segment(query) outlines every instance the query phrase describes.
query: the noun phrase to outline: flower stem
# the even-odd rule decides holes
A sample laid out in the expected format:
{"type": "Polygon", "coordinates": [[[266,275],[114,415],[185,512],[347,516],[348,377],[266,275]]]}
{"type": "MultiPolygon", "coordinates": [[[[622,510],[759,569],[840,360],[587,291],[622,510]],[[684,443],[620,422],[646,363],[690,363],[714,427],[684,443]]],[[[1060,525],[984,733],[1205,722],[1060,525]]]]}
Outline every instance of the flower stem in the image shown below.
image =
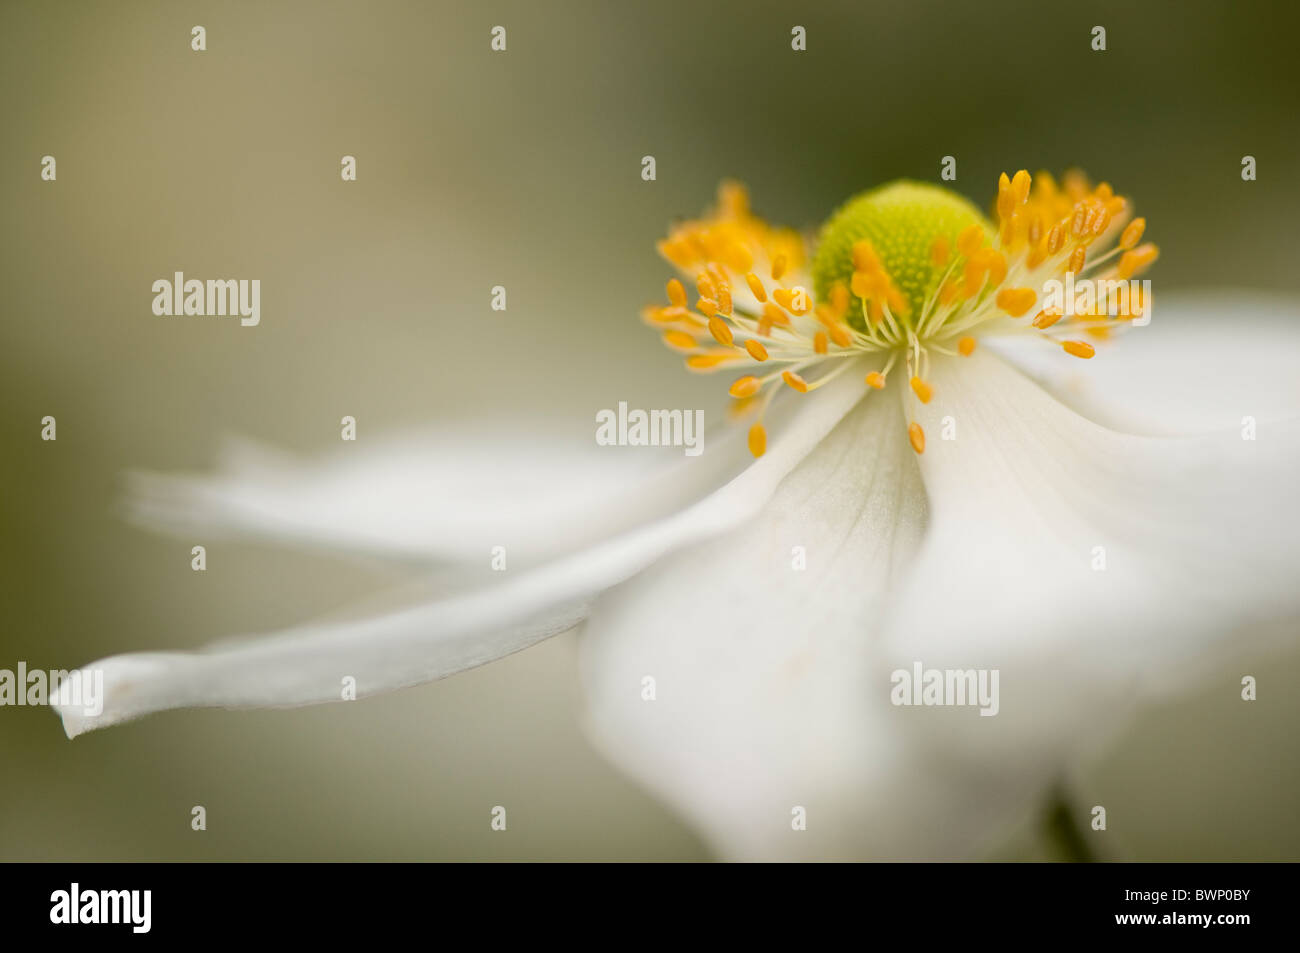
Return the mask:
{"type": "Polygon", "coordinates": [[[1099,862],[1100,858],[1089,844],[1076,819],[1079,815],[1062,785],[1056,785],[1049,794],[1044,819],[1044,832],[1051,848],[1066,862],[1083,863],[1099,862]]]}

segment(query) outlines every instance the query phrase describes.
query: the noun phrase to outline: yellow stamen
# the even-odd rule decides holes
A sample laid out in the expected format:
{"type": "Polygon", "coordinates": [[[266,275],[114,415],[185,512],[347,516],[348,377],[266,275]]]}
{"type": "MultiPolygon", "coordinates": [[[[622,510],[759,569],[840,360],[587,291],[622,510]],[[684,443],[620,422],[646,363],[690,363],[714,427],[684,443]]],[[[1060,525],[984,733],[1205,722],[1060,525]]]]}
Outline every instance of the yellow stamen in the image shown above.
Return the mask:
{"type": "Polygon", "coordinates": [[[720,317],[714,316],[709,319],[708,328],[714,339],[720,344],[726,347],[732,347],[734,344],[734,336],[729,326],[720,317]]]}
{"type": "Polygon", "coordinates": [[[790,322],[789,317],[778,307],[772,301],[765,304],[763,311],[763,318],[771,324],[778,326],[789,326],[790,322]]]}
{"type": "Polygon", "coordinates": [[[766,447],[766,433],[762,423],[755,423],[750,429],[748,435],[748,447],[752,455],[756,458],[760,457],[765,453],[766,447]]]}
{"type": "Polygon", "coordinates": [[[671,304],[676,307],[684,308],[687,303],[687,298],[685,290],[680,280],[673,278],[667,282],[666,290],[668,298],[671,304]]]}
{"type": "Polygon", "coordinates": [[[909,442],[914,450],[918,455],[924,453],[925,445],[925,435],[923,429],[919,424],[913,422],[909,424],[908,431],[909,442]]]}
{"type": "Polygon", "coordinates": [[[1086,247],[1081,245],[1075,248],[1070,257],[1068,262],[1067,271],[1071,273],[1078,274],[1082,269],[1084,265],[1086,256],[1086,247]]]}
{"type": "Polygon", "coordinates": [[[1134,248],[1140,240],[1145,230],[1146,223],[1144,218],[1136,218],[1124,229],[1119,243],[1121,248],[1125,250],[1130,250],[1134,248]]]}
{"type": "Polygon", "coordinates": [[[747,283],[752,293],[759,303],[764,303],[767,299],[766,292],[760,279],[754,273],[750,272],[746,276],[747,283]]]}
{"type": "Polygon", "coordinates": [[[886,379],[884,375],[876,371],[866,374],[865,383],[875,389],[880,390],[884,388],[886,384],[886,379]]]}
{"type": "Polygon", "coordinates": [[[712,299],[706,298],[700,298],[696,303],[696,309],[707,318],[713,317],[718,312],[718,303],[712,299]]]}
{"type": "Polygon", "coordinates": [[[1023,204],[1027,201],[1030,190],[1032,180],[1030,175],[1027,170],[1022,169],[1018,171],[1012,179],[1011,184],[1011,188],[1016,204],[1023,204]]]}
{"type": "Polygon", "coordinates": [[[1158,248],[1153,244],[1147,243],[1125,252],[1121,257],[1118,267],[1118,277],[1122,280],[1127,280],[1139,271],[1147,267],[1158,258],[1158,248]]]}
{"type": "Polygon", "coordinates": [[[982,245],[984,238],[983,228],[978,224],[972,224],[964,229],[959,235],[957,241],[958,252],[964,257],[971,258],[982,245]]]}
{"type": "Polygon", "coordinates": [[[1036,301],[1037,295],[1031,288],[1004,288],[997,293],[996,300],[997,306],[1013,317],[1020,317],[1027,313],[1036,301]]]}
{"type": "Polygon", "coordinates": [[[760,362],[768,360],[768,353],[765,347],[759,342],[753,339],[750,339],[745,342],[745,348],[752,358],[760,362]]]}
{"type": "Polygon", "coordinates": [[[790,371],[786,371],[781,374],[784,382],[790,387],[800,393],[807,393],[808,389],[808,384],[801,376],[794,372],[790,371]]]}
{"type": "Polygon", "coordinates": [[[1044,309],[1034,318],[1032,323],[1035,328],[1044,329],[1050,327],[1061,319],[1062,313],[1056,309],[1044,309]]]}
{"type": "Polygon", "coordinates": [[[779,281],[786,271],[787,263],[787,259],[786,254],[782,253],[777,255],[772,264],[771,271],[771,276],[774,281],[779,281]]]}
{"type": "Polygon", "coordinates": [[[686,351],[694,350],[697,345],[696,339],[685,332],[677,330],[671,330],[664,333],[663,338],[666,345],[675,349],[686,351]]]}
{"type": "Polygon", "coordinates": [[[930,251],[930,257],[933,264],[937,267],[941,267],[948,262],[950,251],[949,241],[946,236],[940,235],[933,241],[930,251]]]}
{"type": "Polygon", "coordinates": [[[1094,356],[1095,350],[1093,346],[1085,342],[1072,340],[1063,342],[1062,346],[1065,351],[1073,356],[1084,359],[1088,359],[1094,356]]]}
{"type": "Polygon", "coordinates": [[[816,354],[824,355],[828,353],[829,345],[828,337],[826,331],[817,331],[814,336],[814,350],[816,354]]]}
{"type": "Polygon", "coordinates": [[[970,336],[963,336],[958,343],[958,350],[960,355],[966,357],[970,356],[976,350],[976,339],[970,336]]]}
{"type": "Polygon", "coordinates": [[[918,376],[913,376],[910,381],[910,386],[920,401],[924,404],[928,404],[932,397],[932,388],[918,376]]]}
{"type": "Polygon", "coordinates": [[[728,316],[732,313],[733,307],[732,297],[729,287],[723,286],[719,288],[718,305],[718,312],[724,316],[728,316]]]}
{"type": "Polygon", "coordinates": [[[722,364],[737,359],[737,354],[726,351],[689,355],[686,360],[687,369],[706,371],[717,369],[722,364]]]}
{"type": "Polygon", "coordinates": [[[729,389],[729,394],[733,397],[742,399],[750,397],[757,393],[761,386],[761,382],[757,377],[750,375],[746,375],[733,382],[729,389]]]}

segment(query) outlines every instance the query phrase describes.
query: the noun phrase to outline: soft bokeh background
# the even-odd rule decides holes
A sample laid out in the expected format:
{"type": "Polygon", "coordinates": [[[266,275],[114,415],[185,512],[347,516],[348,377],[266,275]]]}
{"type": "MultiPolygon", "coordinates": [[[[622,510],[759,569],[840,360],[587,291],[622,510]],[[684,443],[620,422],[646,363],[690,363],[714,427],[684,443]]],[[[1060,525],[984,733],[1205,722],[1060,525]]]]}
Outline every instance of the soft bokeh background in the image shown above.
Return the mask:
{"type": "MultiPolygon", "coordinates": [[[[6,3],[0,6],[0,206],[3,216],[0,352],[0,667],[70,667],[116,651],[190,646],[337,611],[408,579],[395,571],[243,544],[210,545],[207,573],[189,571],[189,545],[130,528],[115,511],[125,469],[205,469],[222,434],[243,434],[301,452],[335,448],[342,414],[356,415],[364,439],[439,420],[543,414],[575,440],[590,441],[594,408],[646,404],[679,365],[635,320],[667,275],[651,247],[670,217],[698,212],[727,175],[750,183],[760,212],[795,225],[814,225],[851,193],[898,176],[937,180],[940,156],[957,156],[959,189],[985,204],[998,171],[1081,166],[1136,198],[1161,249],[1160,291],[1216,283],[1300,293],[1293,234],[1300,197],[1293,6],[1243,3],[1129,3],[709,2],[194,2],[6,3]],[[153,317],[150,284],[178,269],[193,277],[260,277],[263,325],[245,330],[230,319],[153,317]],[[359,182],[339,181],[341,155],[358,156],[359,182]],[[509,312],[489,311],[488,289],[508,286],[509,312]],[[507,26],[508,52],[489,52],[489,29],[507,26]],[[1259,182],[1240,181],[1242,155],[1258,157],[1259,182]],[[58,443],[39,441],[39,420],[58,417],[58,443]],[[790,52],[792,25],[808,28],[808,52],[790,52]],[[1089,50],[1092,25],[1107,27],[1109,51],[1089,50]],[[42,155],[57,157],[58,182],[39,180],[42,155]],[[208,52],[190,51],[192,25],[207,27],[208,52]],[[658,158],[658,181],[639,179],[643,154],[658,158]]],[[[455,678],[370,701],[282,712],[174,712],[68,742],[48,710],[0,708],[0,859],[704,859],[709,854],[689,829],[604,764],[582,737],[574,635],[455,678]],[[509,834],[488,831],[488,809],[509,805],[509,834]],[[208,832],[190,832],[191,805],[208,807],[208,832]]],[[[1116,855],[1139,859],[1298,859],[1295,662],[1244,656],[1240,671],[1261,674],[1261,701],[1237,701],[1236,676],[1154,710],[1079,780],[1079,801],[1109,806],[1116,855]]],[[[1030,820],[1003,857],[1043,857],[1030,820]]],[[[704,407],[715,387],[691,383],[704,407]]]]}

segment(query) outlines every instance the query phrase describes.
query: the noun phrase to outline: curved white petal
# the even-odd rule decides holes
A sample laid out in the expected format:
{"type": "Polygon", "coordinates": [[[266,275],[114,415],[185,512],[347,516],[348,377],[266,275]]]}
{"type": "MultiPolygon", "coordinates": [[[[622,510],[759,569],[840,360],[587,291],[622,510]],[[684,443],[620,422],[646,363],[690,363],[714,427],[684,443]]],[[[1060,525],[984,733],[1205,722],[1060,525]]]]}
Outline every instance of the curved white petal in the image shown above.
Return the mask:
{"type": "Polygon", "coordinates": [[[1217,289],[1156,296],[1150,325],[1134,328],[1110,342],[1097,342],[1096,357],[1082,362],[1025,334],[987,342],[1073,409],[1100,424],[1125,432],[1151,434],[1185,434],[1239,426],[1243,416],[1266,420],[1295,413],[1300,406],[1300,375],[1295,374],[1295,358],[1300,352],[1300,299],[1254,291],[1217,289]]]}
{"type": "Polygon", "coordinates": [[[398,436],[352,444],[316,459],[300,459],[242,440],[227,441],[215,474],[195,475],[138,472],[130,475],[127,505],[131,519],[153,529],[216,538],[235,535],[419,562],[470,562],[486,566],[493,547],[506,546],[514,566],[529,566],[678,509],[718,487],[747,460],[744,443],[731,428],[714,428],[704,435],[703,453],[687,457],[681,448],[597,447],[591,432],[576,435],[543,423],[543,432],[484,427],[398,436]]]}
{"type": "Polygon", "coordinates": [[[584,673],[589,699],[589,731],[608,757],[680,810],[725,856],[755,858],[850,856],[884,839],[876,806],[899,800],[880,791],[910,777],[905,754],[882,727],[890,684],[869,659],[888,592],[906,571],[925,524],[925,503],[915,461],[905,438],[895,393],[870,395],[786,480],[762,512],[736,531],[675,555],[599,599],[583,631],[584,673]],[[792,811],[799,806],[807,811],[807,830],[792,830],[792,811]],[[654,701],[646,700],[647,679],[653,679],[654,701]],[[802,551],[807,568],[795,568],[802,551]]]}
{"type": "Polygon", "coordinates": [[[624,580],[673,549],[720,533],[750,517],[767,501],[783,477],[803,459],[861,397],[861,387],[842,380],[826,387],[819,399],[798,403],[797,412],[765,456],[711,496],[677,513],[533,570],[506,573],[501,584],[379,617],[347,622],[304,626],[273,635],[213,646],[199,653],[156,653],[116,656],[86,667],[103,671],[107,695],[102,713],[88,714],[72,703],[57,705],[69,736],[167,708],[207,706],[238,707],[296,705],[341,700],[343,676],[354,676],[358,695],[371,694],[441,677],[525,647],[572,626],[583,616],[587,601],[603,589],[624,580]]]}
{"type": "MultiPolygon", "coordinates": [[[[1120,716],[1149,691],[1172,688],[1213,668],[1226,641],[1296,615],[1300,601],[1295,575],[1300,549],[1292,499],[1300,479],[1300,430],[1295,421],[1261,425],[1257,440],[1243,440],[1239,429],[1197,438],[1139,437],[1115,433],[1079,417],[994,355],[978,352],[973,357],[940,359],[933,368],[934,400],[911,411],[930,437],[920,463],[931,506],[930,530],[912,576],[889,620],[884,647],[899,668],[921,661],[927,668],[1000,670],[1000,711],[996,717],[973,717],[969,709],[931,709],[925,717],[898,719],[912,746],[945,753],[953,765],[966,761],[972,783],[1012,800],[1055,779],[1071,757],[1103,741],[1120,716]],[[955,439],[942,440],[946,420],[955,439]]],[[[1235,691],[1241,672],[1219,672],[1227,691],[1235,691]]]]}

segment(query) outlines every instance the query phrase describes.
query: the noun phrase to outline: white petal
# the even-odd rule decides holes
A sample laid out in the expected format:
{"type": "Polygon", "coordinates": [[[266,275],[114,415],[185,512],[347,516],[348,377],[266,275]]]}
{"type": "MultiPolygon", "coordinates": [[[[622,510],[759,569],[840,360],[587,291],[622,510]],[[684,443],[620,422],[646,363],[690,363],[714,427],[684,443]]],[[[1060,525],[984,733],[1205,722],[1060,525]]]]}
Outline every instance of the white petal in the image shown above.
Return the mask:
{"type": "Polygon", "coordinates": [[[509,573],[501,584],[384,616],[351,622],[310,625],[272,635],[212,647],[200,653],[158,653],[118,656],[85,667],[104,671],[106,699],[102,713],[89,715],[70,703],[57,706],[69,736],[167,708],[209,706],[239,707],[296,705],[341,700],[343,677],[354,676],[358,695],[371,694],[441,677],[517,650],[572,626],[584,615],[587,601],[606,587],[622,581],[675,548],[720,533],[753,515],[769,498],[783,477],[793,469],[861,397],[861,386],[842,379],[819,392],[819,399],[797,402],[797,412],[766,455],[717,492],[687,509],[531,571],[509,573]]]}
{"type": "MultiPolygon", "coordinates": [[[[932,709],[923,717],[897,719],[912,745],[968,761],[974,787],[1014,804],[1058,777],[1073,756],[1099,743],[1149,690],[1174,688],[1214,667],[1221,647],[1258,623],[1296,616],[1300,601],[1294,573],[1300,557],[1292,500],[1300,475],[1300,431],[1294,421],[1261,426],[1257,441],[1242,440],[1239,430],[1200,438],[1153,438],[1114,434],[1073,413],[995,356],[979,351],[971,359],[945,358],[933,366],[934,400],[912,410],[929,435],[921,467],[931,505],[931,529],[889,628],[885,645],[896,666],[1000,670],[1000,714],[975,718],[969,709],[932,709]],[[955,440],[942,440],[945,417],[955,428],[955,440]]],[[[1218,672],[1227,691],[1235,691],[1241,672],[1218,672]]]]}
{"type": "Polygon", "coordinates": [[[298,459],[242,440],[229,441],[213,475],[131,474],[128,508],[132,519],[151,528],[209,538],[237,535],[421,562],[464,561],[486,565],[493,546],[506,546],[514,566],[529,566],[678,509],[718,487],[747,457],[743,443],[729,427],[707,432],[702,455],[687,457],[680,448],[598,448],[590,432],[577,435],[543,424],[543,432],[491,428],[404,435],[353,444],[315,460],[298,459]]]}
{"type": "Polygon", "coordinates": [[[895,393],[870,395],[786,480],[761,514],[736,531],[675,556],[599,599],[583,632],[584,672],[590,701],[589,730],[607,756],[684,813],[724,856],[754,858],[846,856],[879,839],[872,811],[897,792],[881,793],[906,777],[903,753],[881,726],[889,689],[887,676],[873,681],[870,651],[888,591],[906,570],[924,525],[924,498],[913,454],[907,445],[895,393]],[[807,831],[791,830],[795,807],[807,809],[807,831]],[[806,570],[794,570],[795,546],[806,552],[806,570]],[[654,679],[655,701],[643,700],[646,678],[654,679]]]}
{"type": "Polygon", "coordinates": [[[1244,290],[1209,290],[1157,296],[1150,325],[1132,329],[1112,342],[1098,342],[1096,357],[1082,362],[1025,335],[987,342],[1078,412],[1103,425],[1126,432],[1152,434],[1195,433],[1238,426],[1245,415],[1262,420],[1295,413],[1300,404],[1300,376],[1295,373],[1295,356],[1300,353],[1300,299],[1244,290]]]}

